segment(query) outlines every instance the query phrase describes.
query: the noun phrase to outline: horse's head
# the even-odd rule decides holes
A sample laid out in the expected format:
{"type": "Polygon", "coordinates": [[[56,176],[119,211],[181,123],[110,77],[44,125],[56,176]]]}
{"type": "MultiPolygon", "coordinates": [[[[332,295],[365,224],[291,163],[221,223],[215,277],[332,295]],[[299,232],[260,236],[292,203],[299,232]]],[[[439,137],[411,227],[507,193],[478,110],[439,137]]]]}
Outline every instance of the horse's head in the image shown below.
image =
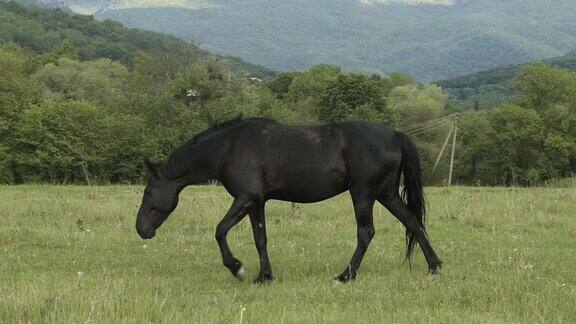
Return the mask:
{"type": "Polygon", "coordinates": [[[178,196],[183,187],[179,181],[168,179],[161,174],[158,164],[153,163],[146,159],[145,163],[150,172],[150,177],[146,185],[141,205],[137,215],[136,225],[136,229],[139,235],[144,239],[154,238],[156,230],[167,218],[176,207],[178,203],[178,196]]]}

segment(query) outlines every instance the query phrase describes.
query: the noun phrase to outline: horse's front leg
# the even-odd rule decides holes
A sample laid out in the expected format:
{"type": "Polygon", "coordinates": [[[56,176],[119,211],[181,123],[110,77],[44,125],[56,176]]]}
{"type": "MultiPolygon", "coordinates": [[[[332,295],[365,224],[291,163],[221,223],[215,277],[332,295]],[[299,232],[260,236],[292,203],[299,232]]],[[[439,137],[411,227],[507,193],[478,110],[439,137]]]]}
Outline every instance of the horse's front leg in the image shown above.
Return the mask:
{"type": "Polygon", "coordinates": [[[223,263],[232,273],[237,278],[242,279],[245,273],[242,263],[234,257],[227,243],[227,235],[230,229],[243,219],[253,205],[250,199],[242,197],[238,197],[234,201],[227,213],[217,226],[215,236],[220,248],[223,263]]]}
{"type": "Polygon", "coordinates": [[[260,263],[260,271],[258,276],[254,279],[254,283],[267,283],[273,280],[273,278],[270,264],[267,251],[267,240],[265,218],[265,204],[263,202],[255,205],[249,213],[251,223],[256,247],[259,255],[260,263]]]}

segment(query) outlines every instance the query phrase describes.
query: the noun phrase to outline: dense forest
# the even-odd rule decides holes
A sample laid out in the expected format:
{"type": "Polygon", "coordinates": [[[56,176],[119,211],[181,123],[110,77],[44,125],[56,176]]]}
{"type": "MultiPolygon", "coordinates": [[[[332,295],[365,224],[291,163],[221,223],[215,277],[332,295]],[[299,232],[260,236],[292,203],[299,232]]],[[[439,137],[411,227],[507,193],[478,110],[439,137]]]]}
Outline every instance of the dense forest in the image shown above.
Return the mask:
{"type": "Polygon", "coordinates": [[[239,60],[212,55],[193,45],[165,35],[125,28],[112,21],[98,22],[91,17],[70,15],[60,10],[48,10],[0,1],[0,183],[44,182],[61,183],[130,183],[142,181],[145,174],[141,160],[145,156],[160,160],[192,135],[216,123],[238,116],[267,116],[283,122],[298,124],[328,123],[354,119],[368,120],[406,130],[419,146],[428,185],[441,183],[446,176],[447,160],[442,160],[438,169],[432,174],[432,167],[451,125],[446,116],[461,112],[454,177],[459,183],[491,185],[533,185],[551,179],[569,177],[576,171],[576,73],[547,63],[536,63],[521,68],[509,85],[517,95],[514,99],[493,109],[482,111],[468,110],[448,103],[445,91],[437,85],[417,83],[407,75],[394,73],[387,76],[346,72],[336,66],[318,65],[304,71],[277,74],[239,60]],[[434,122],[423,128],[413,129],[411,125],[434,122]]]}

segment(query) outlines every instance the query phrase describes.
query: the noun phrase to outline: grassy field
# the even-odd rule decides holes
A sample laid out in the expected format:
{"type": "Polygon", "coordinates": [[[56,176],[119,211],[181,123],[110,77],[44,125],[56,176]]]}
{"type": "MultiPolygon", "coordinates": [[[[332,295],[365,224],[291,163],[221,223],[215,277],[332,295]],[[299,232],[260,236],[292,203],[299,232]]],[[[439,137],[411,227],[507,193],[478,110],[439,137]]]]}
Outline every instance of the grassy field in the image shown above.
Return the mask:
{"type": "MultiPolygon", "coordinates": [[[[432,243],[445,263],[439,276],[430,276],[420,251],[416,252],[411,271],[404,262],[404,229],[381,205],[375,208],[376,235],[365,258],[356,281],[350,284],[335,284],[330,280],[344,269],[355,248],[355,229],[351,206],[347,193],[323,203],[292,207],[289,203],[269,202],[268,207],[269,252],[276,281],[269,285],[253,285],[250,280],[238,281],[222,266],[214,234],[215,226],[232,202],[222,188],[214,186],[192,187],[185,190],[176,211],[150,241],[141,240],[133,228],[142,188],[134,186],[80,187],[74,186],[0,186],[0,322],[83,322],[87,321],[164,322],[373,322],[385,320],[395,322],[576,322],[576,188],[555,189],[475,188],[427,188],[430,205],[429,230],[432,243]]],[[[258,274],[258,260],[248,220],[244,219],[229,235],[230,247],[247,268],[249,280],[258,274]]]]}

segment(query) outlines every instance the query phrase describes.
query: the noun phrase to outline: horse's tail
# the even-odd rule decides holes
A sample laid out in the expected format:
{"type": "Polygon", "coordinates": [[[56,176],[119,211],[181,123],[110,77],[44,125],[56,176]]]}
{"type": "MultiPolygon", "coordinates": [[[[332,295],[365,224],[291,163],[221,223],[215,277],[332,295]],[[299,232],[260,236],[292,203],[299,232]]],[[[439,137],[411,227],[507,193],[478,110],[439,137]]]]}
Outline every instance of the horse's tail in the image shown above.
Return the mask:
{"type": "MultiPolygon", "coordinates": [[[[404,183],[404,187],[402,191],[402,197],[410,210],[415,217],[417,222],[425,234],[425,224],[426,206],[419,155],[416,147],[411,139],[406,135],[396,131],[395,136],[401,150],[401,170],[403,174],[404,183]]],[[[416,242],[415,234],[407,230],[406,233],[406,240],[407,246],[406,259],[409,261],[415,246],[416,242]]]]}

